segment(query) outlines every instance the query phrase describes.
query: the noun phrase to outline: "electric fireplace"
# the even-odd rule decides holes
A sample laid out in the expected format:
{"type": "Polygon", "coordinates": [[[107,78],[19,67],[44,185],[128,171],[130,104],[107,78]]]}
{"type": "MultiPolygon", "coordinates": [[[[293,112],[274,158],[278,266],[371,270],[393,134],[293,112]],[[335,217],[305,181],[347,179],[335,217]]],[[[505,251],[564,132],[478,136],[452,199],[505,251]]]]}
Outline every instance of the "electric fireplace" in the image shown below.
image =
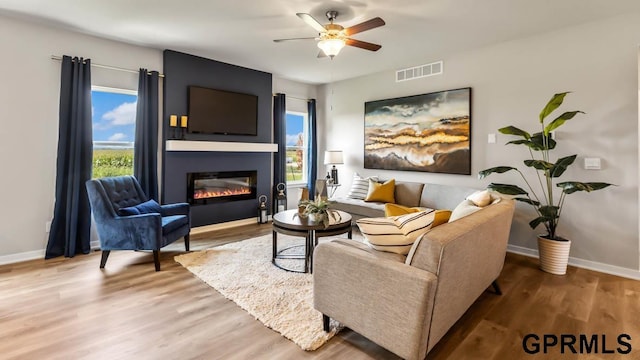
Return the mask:
{"type": "Polygon", "coordinates": [[[202,205],[214,203],[252,199],[256,199],[257,171],[226,171],[222,172],[209,172],[187,173],[187,202],[193,205],[202,205]]]}

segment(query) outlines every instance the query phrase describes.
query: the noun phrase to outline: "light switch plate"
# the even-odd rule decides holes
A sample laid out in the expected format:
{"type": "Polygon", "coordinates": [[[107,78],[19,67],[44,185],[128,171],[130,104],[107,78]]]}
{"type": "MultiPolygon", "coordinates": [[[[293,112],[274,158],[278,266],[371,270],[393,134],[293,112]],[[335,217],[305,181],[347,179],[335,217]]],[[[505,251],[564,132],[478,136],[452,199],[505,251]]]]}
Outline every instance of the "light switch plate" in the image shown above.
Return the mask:
{"type": "Polygon", "coordinates": [[[497,138],[495,133],[491,133],[489,134],[488,135],[488,143],[492,144],[497,142],[497,138]]]}
{"type": "Polygon", "coordinates": [[[601,159],[599,158],[584,158],[584,168],[587,170],[600,170],[601,168],[601,159]]]}

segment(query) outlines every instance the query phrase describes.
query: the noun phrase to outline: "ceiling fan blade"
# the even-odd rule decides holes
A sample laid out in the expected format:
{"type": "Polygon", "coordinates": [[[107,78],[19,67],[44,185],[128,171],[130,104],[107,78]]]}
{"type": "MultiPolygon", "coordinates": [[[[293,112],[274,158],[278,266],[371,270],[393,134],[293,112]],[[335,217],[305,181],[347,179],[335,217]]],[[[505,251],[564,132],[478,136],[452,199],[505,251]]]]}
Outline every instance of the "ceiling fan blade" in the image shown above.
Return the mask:
{"type": "Polygon", "coordinates": [[[326,32],[326,31],[325,27],[309,14],[307,13],[297,13],[295,14],[309,25],[315,29],[320,33],[322,33],[326,32]]]}
{"type": "Polygon", "coordinates": [[[377,17],[344,29],[346,36],[350,36],[354,34],[358,33],[378,27],[385,25],[384,20],[379,17],[377,17]]]}
{"type": "Polygon", "coordinates": [[[277,43],[277,42],[281,42],[295,40],[315,40],[318,38],[316,37],[303,37],[299,38],[294,38],[278,39],[272,40],[277,43]]]}
{"type": "Polygon", "coordinates": [[[346,39],[345,44],[347,45],[356,47],[361,48],[366,50],[375,51],[379,50],[381,47],[381,45],[371,43],[353,39],[348,38],[350,39],[346,39]]]}

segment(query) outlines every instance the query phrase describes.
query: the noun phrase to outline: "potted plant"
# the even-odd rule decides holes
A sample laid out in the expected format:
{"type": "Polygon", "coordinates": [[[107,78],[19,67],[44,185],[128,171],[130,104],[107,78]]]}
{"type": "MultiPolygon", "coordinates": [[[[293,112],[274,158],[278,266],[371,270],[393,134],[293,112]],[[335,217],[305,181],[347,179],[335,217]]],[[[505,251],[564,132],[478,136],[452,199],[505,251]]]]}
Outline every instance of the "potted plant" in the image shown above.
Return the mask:
{"type": "Polygon", "coordinates": [[[302,212],[294,215],[294,216],[298,215],[304,218],[308,217],[310,221],[318,222],[322,222],[326,230],[330,223],[330,218],[339,221],[341,217],[338,211],[329,208],[332,202],[319,196],[316,200],[302,200],[299,204],[299,209],[302,209],[302,212]]]}
{"type": "Polygon", "coordinates": [[[551,158],[551,151],[556,148],[557,143],[552,137],[552,132],[567,121],[584,112],[580,111],[566,111],[551,121],[545,123],[545,119],[563,103],[564,98],[568,92],[554,94],[539,115],[540,131],[532,134],[513,126],[509,126],[499,129],[500,133],[519,137],[506,144],[520,145],[528,147],[531,158],[524,160],[524,165],[534,169],[537,176],[533,181],[528,181],[522,172],[515,167],[507,166],[499,166],[479,171],[479,179],[484,178],[493,173],[504,173],[512,170],[518,172],[526,185],[528,191],[516,185],[496,183],[489,184],[488,188],[503,194],[513,196],[515,200],[531,205],[535,209],[537,216],[528,224],[534,229],[541,225],[545,227],[546,233],[538,236],[538,244],[541,270],[554,274],[562,275],[566,272],[571,242],[556,234],[566,196],[581,191],[589,192],[606,188],[612,184],[600,182],[579,182],[575,181],[555,182],[575,160],[578,155],[572,155],[559,158],[554,162],[551,158]],[[539,184],[539,188],[536,192],[531,183],[539,184]],[[561,189],[558,197],[554,192],[555,188],[561,189]]]}

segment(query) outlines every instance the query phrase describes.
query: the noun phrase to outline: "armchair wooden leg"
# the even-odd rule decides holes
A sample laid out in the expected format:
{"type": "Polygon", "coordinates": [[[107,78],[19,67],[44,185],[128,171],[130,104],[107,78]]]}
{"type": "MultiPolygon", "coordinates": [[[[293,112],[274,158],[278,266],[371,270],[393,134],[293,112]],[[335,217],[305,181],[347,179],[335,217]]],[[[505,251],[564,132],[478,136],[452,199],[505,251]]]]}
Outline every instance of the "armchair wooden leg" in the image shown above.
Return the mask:
{"type": "Polygon", "coordinates": [[[105,267],[108,257],[110,253],[110,250],[102,250],[102,252],[100,266],[101,269],[105,267]]]}
{"type": "Polygon", "coordinates": [[[190,241],[189,243],[190,238],[190,234],[186,234],[184,237],[185,250],[188,251],[190,250],[190,241]]]}
{"type": "Polygon", "coordinates": [[[159,250],[153,250],[153,254],[155,267],[155,271],[160,271],[160,265],[159,254],[159,250]]]}
{"type": "Polygon", "coordinates": [[[494,292],[498,295],[502,295],[502,292],[496,280],[492,284],[492,288],[493,286],[494,292]]]}
{"type": "Polygon", "coordinates": [[[330,332],[330,317],[324,314],[323,315],[323,330],[326,332],[330,332]]]}

